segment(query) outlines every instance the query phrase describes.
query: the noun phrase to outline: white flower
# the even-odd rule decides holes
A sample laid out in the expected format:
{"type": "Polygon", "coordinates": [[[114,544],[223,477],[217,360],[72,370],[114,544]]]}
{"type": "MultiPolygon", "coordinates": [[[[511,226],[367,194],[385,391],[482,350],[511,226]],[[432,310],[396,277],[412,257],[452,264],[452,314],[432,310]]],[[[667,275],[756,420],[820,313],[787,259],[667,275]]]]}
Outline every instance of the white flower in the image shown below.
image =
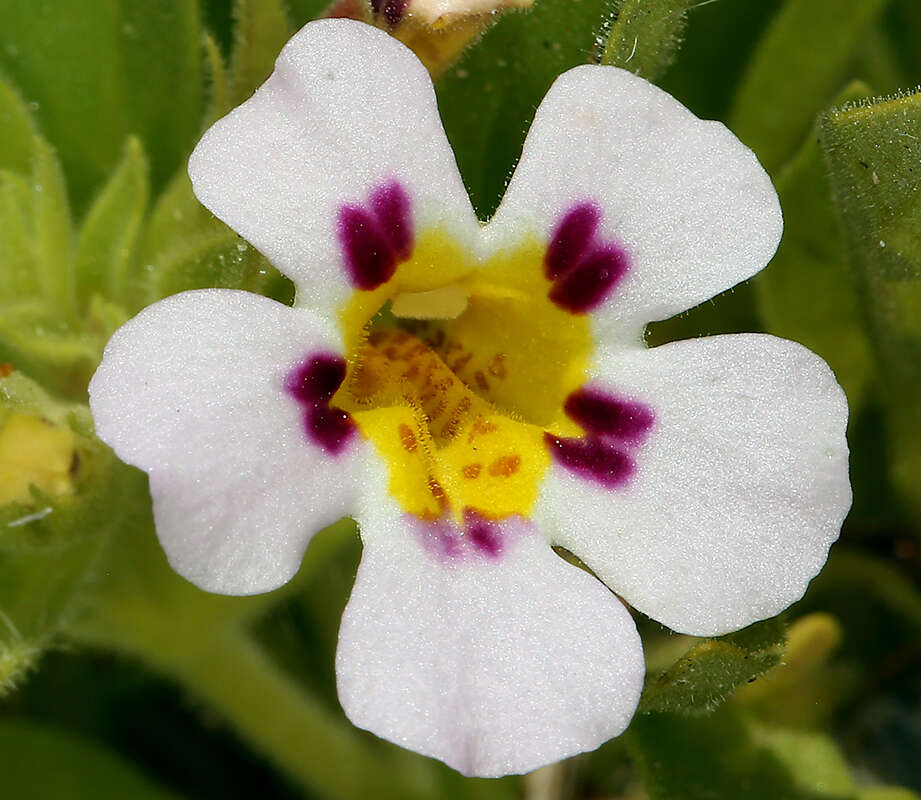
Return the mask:
{"type": "Polygon", "coordinates": [[[195,191],[204,204],[258,248],[298,286],[294,308],[244,292],[217,289],[178,294],[147,308],[114,335],[89,390],[98,433],[124,460],[149,472],[158,534],[175,569],[205,590],[237,594],[264,592],[291,578],[313,533],[346,514],[358,520],[365,552],[342,624],[336,665],[341,703],[353,723],[475,776],[521,772],[592,748],[623,731],[636,708],[644,674],[641,645],[630,614],[616,596],[678,632],[715,636],[776,614],[799,597],[823,563],[849,506],[845,398],[824,362],[795,343],[763,335],[717,336],[645,349],[644,326],[696,305],[756,273],[773,254],[783,227],[775,191],[753,155],[720,123],[700,121],[662,90],[626,72],[603,66],[580,66],[557,79],[538,110],[513,179],[494,218],[482,227],[475,217],[440,123],[430,78],[412,53],[380,31],[345,19],[308,24],[283,50],[273,76],[254,96],[206,132],[189,163],[195,191]],[[572,550],[602,581],[558,558],[550,543],[572,550]]]}

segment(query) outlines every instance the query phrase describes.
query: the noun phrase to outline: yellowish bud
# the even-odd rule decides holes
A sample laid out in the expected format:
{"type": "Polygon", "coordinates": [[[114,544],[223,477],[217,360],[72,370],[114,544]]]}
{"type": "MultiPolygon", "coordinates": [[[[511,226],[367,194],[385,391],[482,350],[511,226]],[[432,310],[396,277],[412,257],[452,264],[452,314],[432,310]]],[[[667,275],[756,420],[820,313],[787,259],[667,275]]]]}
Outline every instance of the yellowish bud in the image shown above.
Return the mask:
{"type": "Polygon", "coordinates": [[[7,418],[0,431],[0,506],[15,502],[28,503],[33,500],[29,487],[34,486],[49,495],[56,496],[73,494],[74,488],[72,477],[76,458],[76,436],[70,429],[42,418],[13,411],[7,418]]]}

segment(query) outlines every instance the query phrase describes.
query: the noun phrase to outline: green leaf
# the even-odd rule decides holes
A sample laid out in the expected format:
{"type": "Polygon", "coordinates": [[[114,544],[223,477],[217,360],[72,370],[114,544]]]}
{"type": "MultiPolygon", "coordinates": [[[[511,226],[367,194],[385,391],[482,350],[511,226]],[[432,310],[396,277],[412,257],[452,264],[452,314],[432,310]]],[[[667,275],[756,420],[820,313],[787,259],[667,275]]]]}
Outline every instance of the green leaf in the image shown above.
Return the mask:
{"type": "Polygon", "coordinates": [[[209,80],[209,102],[205,116],[206,124],[211,124],[228,113],[232,107],[230,82],[221,52],[217,43],[210,34],[206,33],[203,39],[206,69],[209,80]]]}
{"type": "Polygon", "coordinates": [[[144,142],[151,161],[154,186],[162,185],[189,150],[199,130],[202,112],[200,30],[196,0],[98,0],[89,9],[85,0],[6,0],[3,5],[3,23],[0,27],[0,70],[5,71],[32,107],[40,129],[59,151],[68,179],[73,205],[80,214],[98,185],[104,181],[118,163],[126,136],[136,133],[144,142]]]}
{"type": "Polygon", "coordinates": [[[238,0],[235,9],[236,24],[234,31],[235,40],[231,60],[232,85],[231,90],[231,104],[235,106],[247,99],[271,74],[275,60],[292,33],[282,0],[238,0]]]}
{"type": "Polygon", "coordinates": [[[883,400],[891,450],[891,477],[911,509],[921,517],[921,495],[917,490],[921,464],[921,189],[921,93],[834,110],[823,117],[820,127],[822,142],[830,170],[833,195],[864,308],[884,390],[883,400]]]}
{"type": "Polygon", "coordinates": [[[0,142],[0,169],[7,169],[25,174],[30,171],[33,154],[33,139],[36,134],[35,127],[26,105],[15,88],[0,76],[0,128],[3,132],[0,142]]]}
{"type": "Polygon", "coordinates": [[[19,301],[25,298],[37,297],[41,290],[37,279],[31,227],[32,192],[29,180],[16,174],[0,172],[0,265],[0,302],[19,301]]]}
{"type": "Polygon", "coordinates": [[[52,800],[65,797],[69,800],[167,800],[176,796],[156,786],[133,768],[102,747],[63,731],[14,719],[0,720],[0,772],[3,776],[4,793],[11,798],[29,798],[33,800],[52,800]]]}
{"type": "Polygon", "coordinates": [[[213,287],[230,288],[246,288],[254,268],[253,258],[258,256],[252,248],[229,229],[224,228],[191,237],[162,252],[153,263],[152,278],[156,297],[164,297],[185,290],[213,287]]]}
{"type": "Polygon", "coordinates": [[[475,207],[483,219],[490,216],[498,203],[511,170],[517,158],[536,108],[553,81],[563,71],[590,60],[596,42],[596,31],[607,7],[607,0],[539,0],[529,12],[511,13],[486,32],[481,42],[471,49],[437,86],[439,104],[445,127],[475,207]]]}
{"type": "Polygon", "coordinates": [[[855,797],[855,785],[846,761],[838,748],[829,736],[822,733],[792,729],[775,728],[751,722],[749,728],[753,741],[769,750],[787,770],[798,790],[807,793],[810,798],[832,797],[837,798],[855,797]]]}
{"type": "Polygon", "coordinates": [[[650,800],[739,800],[850,800],[857,797],[850,776],[840,755],[830,740],[819,734],[769,729],[751,724],[730,706],[707,718],[690,719],[672,715],[649,715],[635,718],[627,734],[650,800]]]}
{"type": "Polygon", "coordinates": [[[886,0],[787,0],[765,34],[753,56],[737,95],[729,125],[742,140],[754,150],[769,171],[774,171],[792,155],[808,132],[817,113],[829,104],[841,83],[846,66],[868,25],[886,4],[886,0]]]}
{"type": "MultiPolygon", "coordinates": [[[[860,305],[834,209],[831,203],[827,169],[815,136],[811,136],[800,152],[777,177],[776,184],[785,216],[785,232],[778,251],[771,263],[754,280],[761,316],[767,332],[802,343],[820,355],[829,363],[846,392],[853,415],[860,409],[874,369],[872,353],[860,305]]],[[[868,96],[866,85],[856,84],[847,90],[844,100],[868,96]]]]}
{"type": "Polygon", "coordinates": [[[100,358],[103,344],[88,333],[78,331],[40,301],[21,301],[0,306],[0,361],[9,362],[54,393],[63,397],[78,398],[85,396],[87,383],[100,358]]]}
{"type": "Polygon", "coordinates": [[[191,237],[220,230],[230,230],[206,210],[194,195],[185,163],[177,172],[157,200],[143,233],[139,259],[143,267],[154,262],[160,253],[191,237]]]}
{"type": "Polygon", "coordinates": [[[780,618],[774,618],[721,638],[704,640],[695,645],[681,658],[658,675],[648,679],[640,705],[640,712],[671,712],[682,715],[697,715],[710,713],[719,706],[739,687],[752,681],[779,662],[784,652],[785,626],[780,618]]]}
{"type": "Polygon", "coordinates": [[[921,800],[921,795],[918,794],[908,789],[899,787],[873,787],[860,792],[858,796],[859,800],[921,800]]]}
{"type": "Polygon", "coordinates": [[[656,81],[672,63],[682,40],[688,10],[698,5],[698,0],[615,0],[612,22],[600,63],[627,69],[651,81],[656,81]]]}
{"type": "Polygon", "coordinates": [[[36,273],[43,296],[54,310],[65,319],[72,319],[75,313],[72,264],[73,240],[72,224],[66,186],[60,163],[53,149],[42,140],[35,137],[35,158],[33,166],[33,230],[36,259],[36,273]]]}
{"type": "Polygon", "coordinates": [[[129,269],[148,202],[148,167],[142,145],[138,139],[132,137],[127,140],[122,161],[92,205],[81,228],[77,243],[75,262],[78,304],[81,309],[86,308],[93,296],[97,294],[112,298],[132,297],[138,294],[138,287],[127,285],[130,280],[138,281],[140,276],[129,275],[129,269]]]}

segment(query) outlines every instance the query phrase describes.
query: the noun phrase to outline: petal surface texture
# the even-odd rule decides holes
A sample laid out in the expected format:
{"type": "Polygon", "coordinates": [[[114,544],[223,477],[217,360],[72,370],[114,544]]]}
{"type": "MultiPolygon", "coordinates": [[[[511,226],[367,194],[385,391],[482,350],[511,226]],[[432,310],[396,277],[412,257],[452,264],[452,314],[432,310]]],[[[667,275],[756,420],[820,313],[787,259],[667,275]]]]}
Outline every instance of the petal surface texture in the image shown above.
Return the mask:
{"type": "Polygon", "coordinates": [[[781,238],[782,218],[775,190],[753,153],[719,122],[700,120],[663,90],[621,69],[588,64],[568,71],[557,79],[540,105],[526,140],[520,161],[488,232],[502,242],[529,228],[546,239],[567,209],[580,203],[591,202],[603,211],[599,235],[625,249],[628,263],[626,274],[603,306],[594,312],[599,325],[638,336],[643,324],[673,316],[752,276],[768,262],[781,238]]]}
{"type": "Polygon", "coordinates": [[[352,722],[403,746],[440,759],[465,775],[488,777],[523,772],[596,747],[625,730],[638,702],[645,670],[640,639],[627,609],[598,580],[559,558],[533,527],[519,519],[502,522],[508,538],[501,557],[443,562],[426,549],[395,509],[381,512],[379,502],[360,519],[365,548],[353,592],[342,621],[337,658],[339,700],[352,722]]]}
{"type": "Polygon", "coordinates": [[[333,351],[337,337],[330,324],[309,311],[292,309],[267,298],[240,291],[212,289],[177,294],[147,308],[113,335],[90,386],[90,402],[98,435],[125,461],[149,473],[157,532],[173,568],[203,589],[229,594],[261,593],[280,586],[296,572],[311,534],[349,513],[361,460],[361,441],[358,437],[335,456],[307,440],[302,410],[285,390],[285,378],[307,353],[333,351]]]}
{"type": "Polygon", "coordinates": [[[571,550],[634,607],[676,631],[696,635],[720,635],[776,614],[799,598],[824,563],[850,505],[845,433],[847,414],[846,399],[825,362],[798,344],[766,335],[740,334],[678,342],[651,349],[601,354],[595,383],[648,403],[656,419],[636,458],[636,472],[627,486],[613,493],[556,467],[534,516],[552,531],[554,540],[571,550]]]}
{"type": "Polygon", "coordinates": [[[274,73],[251,98],[214,125],[203,136],[188,163],[195,193],[205,206],[254,245],[298,285],[297,305],[315,307],[327,314],[348,298],[351,290],[340,240],[341,208],[365,201],[370,188],[394,179],[408,192],[415,229],[441,226],[463,242],[475,236],[479,227],[439,118],[434,91],[428,73],[411,51],[381,30],[349,20],[332,19],[310,23],[291,39],[278,57],[274,73]]]}

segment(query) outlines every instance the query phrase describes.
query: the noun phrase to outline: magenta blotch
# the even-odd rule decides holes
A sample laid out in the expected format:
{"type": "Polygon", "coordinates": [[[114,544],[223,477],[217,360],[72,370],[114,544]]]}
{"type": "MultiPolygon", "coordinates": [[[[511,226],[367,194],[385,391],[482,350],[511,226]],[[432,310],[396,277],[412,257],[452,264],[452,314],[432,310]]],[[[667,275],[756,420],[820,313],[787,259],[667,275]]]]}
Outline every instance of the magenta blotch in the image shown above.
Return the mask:
{"type": "Polygon", "coordinates": [[[601,217],[600,209],[595,205],[588,202],[576,206],[567,213],[556,227],[545,255],[545,274],[549,280],[555,280],[561,275],[576,266],[593,240],[601,217]]]}
{"type": "Polygon", "coordinates": [[[338,211],[338,235],[350,281],[357,288],[363,290],[373,290],[390,280],[399,264],[411,255],[414,237],[409,196],[398,182],[392,181],[373,189],[366,206],[354,205],[344,205],[338,211]]]}
{"type": "Polygon", "coordinates": [[[346,364],[343,358],[333,353],[313,353],[289,373],[285,381],[285,391],[301,405],[305,432],[312,443],[334,456],[342,451],[356,431],[354,422],[349,414],[343,410],[331,405],[331,399],[345,378],[346,364]]]}
{"type": "Polygon", "coordinates": [[[474,549],[485,556],[496,558],[502,554],[502,531],[498,522],[487,519],[477,512],[471,509],[465,509],[464,517],[465,532],[474,549]]]}
{"type": "Polygon", "coordinates": [[[544,439],[553,457],[564,467],[579,476],[610,489],[622,487],[628,483],[635,470],[635,463],[629,454],[614,444],[593,437],[579,438],[562,438],[545,432],[544,439]]]}
{"type": "Polygon", "coordinates": [[[601,211],[595,203],[584,202],[568,210],[554,230],[544,258],[545,275],[553,282],[547,296],[558,306],[573,313],[585,313],[598,307],[608,298],[629,267],[629,261],[625,251],[618,243],[598,241],[597,229],[601,219],[601,211]]]}
{"type": "Polygon", "coordinates": [[[626,400],[594,387],[581,387],[569,395],[564,405],[565,413],[591,436],[607,436],[632,444],[637,444],[643,441],[653,425],[654,415],[650,408],[639,402],[626,400]]]}
{"type": "Polygon", "coordinates": [[[488,518],[473,508],[465,508],[459,524],[447,513],[436,519],[424,519],[411,515],[407,517],[420,542],[430,555],[445,563],[472,563],[500,559],[506,552],[511,542],[528,530],[527,525],[521,518],[516,516],[496,520],[488,518]]]}

